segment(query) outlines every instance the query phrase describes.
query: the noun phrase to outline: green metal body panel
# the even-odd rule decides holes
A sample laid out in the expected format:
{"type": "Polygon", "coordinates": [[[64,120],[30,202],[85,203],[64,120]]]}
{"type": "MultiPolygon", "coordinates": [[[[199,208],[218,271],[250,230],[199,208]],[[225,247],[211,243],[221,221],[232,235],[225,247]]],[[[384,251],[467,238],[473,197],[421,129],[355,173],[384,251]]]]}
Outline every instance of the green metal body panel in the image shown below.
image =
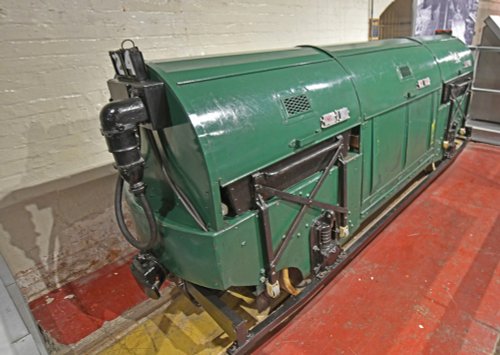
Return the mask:
{"type": "MultiPolygon", "coordinates": [[[[465,45],[453,37],[436,36],[427,38],[390,40],[319,48],[307,47],[271,52],[148,63],[149,76],[166,84],[171,126],[155,133],[165,155],[165,163],[174,180],[191,200],[210,227],[207,233],[199,229],[163,182],[159,168],[153,159],[146,141],[142,143],[146,164],[147,194],[154,208],[163,239],[156,251],[165,266],[177,276],[205,287],[224,289],[234,286],[260,285],[264,263],[263,238],[257,211],[250,210],[234,217],[224,217],[221,207],[221,188],[347,130],[359,127],[360,149],[350,151],[347,157],[349,225],[351,233],[430,164],[443,158],[442,142],[449,112],[449,103],[441,104],[443,83],[471,71],[473,67],[466,64],[473,59],[465,45]],[[343,107],[347,107],[351,118],[326,128],[321,128],[320,117],[343,107]],[[285,99],[306,94],[311,109],[291,115],[283,104],[285,99]],[[418,80],[425,80],[425,86],[417,87],[418,80]]],[[[298,268],[304,276],[310,274],[309,226],[321,213],[321,209],[310,207],[276,268],[298,268]]],[[[299,205],[275,199],[269,201],[273,244],[277,246],[299,209],[299,205]]],[[[334,204],[338,202],[339,172],[334,166],[317,196],[317,200],[334,204]]],[[[288,192],[306,197],[320,176],[318,172],[289,188],[288,192]]],[[[139,232],[147,234],[147,225],[133,197],[127,195],[139,232]]],[[[466,110],[466,99],[461,105],[466,110]]]]}
{"type": "MultiPolygon", "coordinates": [[[[204,164],[195,164],[208,175],[208,179],[189,179],[190,188],[196,191],[195,201],[199,202],[199,207],[208,206],[207,212],[215,205],[220,205],[219,188],[225,185],[295,153],[293,142],[302,142],[302,146],[329,138],[340,131],[355,125],[360,118],[358,102],[351,82],[340,65],[324,54],[313,49],[304,48],[286,51],[204,59],[194,59],[179,63],[175,62],[151,63],[150,67],[154,74],[166,82],[183,109],[182,119],[193,128],[196,139],[188,138],[203,156],[204,164]],[[351,108],[351,120],[341,124],[338,130],[319,131],[318,117],[335,109],[335,101],[351,108]],[[306,92],[313,108],[309,111],[289,118],[280,100],[306,92]],[[209,194],[205,184],[207,180],[211,182],[209,194]]],[[[220,215],[207,215],[208,223],[218,229],[225,227],[220,215]]],[[[173,157],[173,161],[184,162],[188,159],[185,153],[173,157]]],[[[185,171],[184,176],[196,176],[196,171],[185,171]]],[[[173,148],[174,143],[169,135],[167,140],[173,148]]],[[[179,144],[186,142],[181,136],[179,144]]]]}
{"type": "Polygon", "coordinates": [[[458,76],[472,72],[473,68],[473,56],[470,50],[460,41],[455,38],[446,36],[430,36],[428,37],[421,37],[414,40],[419,42],[431,52],[437,63],[440,70],[442,81],[447,82],[458,76]]]}
{"type": "MultiPolygon", "coordinates": [[[[442,81],[446,83],[458,77],[472,73],[474,65],[473,56],[470,50],[461,42],[452,37],[443,36],[430,36],[428,37],[422,37],[415,39],[430,51],[438,65],[442,81]]],[[[444,131],[450,110],[450,103],[439,105],[437,114],[435,143],[436,153],[439,157],[443,153],[442,144],[444,135],[444,131]]],[[[455,111],[467,113],[470,96],[465,97],[458,97],[460,109],[452,109],[455,111]]],[[[463,127],[465,118],[460,114],[452,114],[453,119],[456,123],[456,132],[461,127],[463,127]]]]}

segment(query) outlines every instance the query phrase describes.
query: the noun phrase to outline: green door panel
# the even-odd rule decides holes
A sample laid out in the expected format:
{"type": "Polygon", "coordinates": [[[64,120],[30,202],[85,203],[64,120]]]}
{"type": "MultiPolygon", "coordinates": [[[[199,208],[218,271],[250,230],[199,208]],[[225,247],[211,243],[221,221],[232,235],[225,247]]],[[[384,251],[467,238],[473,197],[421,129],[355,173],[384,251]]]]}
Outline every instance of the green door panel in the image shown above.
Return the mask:
{"type": "Polygon", "coordinates": [[[406,157],[406,165],[412,164],[418,159],[428,152],[431,147],[431,137],[434,107],[433,102],[434,95],[429,95],[424,97],[423,97],[409,105],[409,114],[408,137],[406,157]]]}
{"type": "Polygon", "coordinates": [[[395,185],[409,176],[413,176],[422,169],[422,165],[433,157],[432,149],[434,144],[431,140],[435,123],[435,103],[438,92],[434,92],[422,97],[418,98],[403,106],[375,117],[363,124],[361,132],[363,152],[363,173],[362,192],[363,210],[373,209],[376,204],[390,196],[395,185]]]}
{"type": "Polygon", "coordinates": [[[381,188],[391,181],[403,170],[405,158],[405,150],[401,148],[406,146],[406,133],[407,129],[406,116],[406,107],[399,108],[378,116],[373,119],[373,134],[374,138],[372,144],[372,167],[373,165],[371,190],[374,194],[381,188]]]}

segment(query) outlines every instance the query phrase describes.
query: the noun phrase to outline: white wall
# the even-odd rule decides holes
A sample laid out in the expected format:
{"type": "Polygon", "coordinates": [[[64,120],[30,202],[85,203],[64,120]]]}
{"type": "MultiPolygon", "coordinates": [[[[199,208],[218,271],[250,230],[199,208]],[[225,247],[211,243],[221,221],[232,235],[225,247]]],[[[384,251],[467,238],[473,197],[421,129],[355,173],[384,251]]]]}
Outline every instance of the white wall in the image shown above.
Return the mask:
{"type": "Polygon", "coordinates": [[[0,200],[9,192],[87,170],[112,162],[98,128],[98,111],[108,100],[106,80],[113,75],[107,51],[118,47],[123,38],[132,38],[143,51],[147,59],[152,59],[287,47],[302,44],[326,44],[367,40],[368,0],[343,1],[339,0],[264,0],[194,1],[128,0],[49,0],[45,1],[3,0],[0,11],[0,82],[0,104],[3,108],[0,118],[0,200]]]}
{"type": "Polygon", "coordinates": [[[374,0],[373,3],[373,17],[378,19],[383,12],[394,0],[374,0]]]}

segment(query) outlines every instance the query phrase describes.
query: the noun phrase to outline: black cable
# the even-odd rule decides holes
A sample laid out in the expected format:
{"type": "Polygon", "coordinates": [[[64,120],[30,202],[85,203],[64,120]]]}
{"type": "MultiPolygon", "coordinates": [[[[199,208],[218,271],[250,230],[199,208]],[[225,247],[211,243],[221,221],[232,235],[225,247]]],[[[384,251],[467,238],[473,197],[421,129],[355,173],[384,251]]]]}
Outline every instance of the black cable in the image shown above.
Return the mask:
{"type": "Polygon", "coordinates": [[[124,181],[120,174],[118,177],[115,192],[115,214],[119,228],[127,241],[134,247],[143,251],[151,249],[158,243],[158,232],[156,222],[150,205],[143,191],[135,196],[139,198],[139,203],[142,208],[148,222],[150,233],[149,237],[145,240],[138,239],[133,236],[126,225],[123,215],[122,204],[123,187],[124,181]]]}

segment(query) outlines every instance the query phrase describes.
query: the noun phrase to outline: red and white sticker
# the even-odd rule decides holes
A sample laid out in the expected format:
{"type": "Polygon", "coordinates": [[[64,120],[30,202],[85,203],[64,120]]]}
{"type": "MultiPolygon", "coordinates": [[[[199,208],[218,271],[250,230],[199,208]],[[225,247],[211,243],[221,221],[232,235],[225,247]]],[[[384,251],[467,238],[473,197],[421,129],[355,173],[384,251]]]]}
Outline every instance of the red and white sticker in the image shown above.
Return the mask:
{"type": "Polygon", "coordinates": [[[417,87],[418,89],[422,89],[423,88],[431,85],[431,81],[429,77],[428,77],[421,79],[417,81],[417,87]]]}
{"type": "Polygon", "coordinates": [[[344,107],[328,113],[322,116],[320,120],[321,124],[321,128],[326,128],[336,124],[344,121],[350,118],[350,112],[348,108],[344,107]]]}

